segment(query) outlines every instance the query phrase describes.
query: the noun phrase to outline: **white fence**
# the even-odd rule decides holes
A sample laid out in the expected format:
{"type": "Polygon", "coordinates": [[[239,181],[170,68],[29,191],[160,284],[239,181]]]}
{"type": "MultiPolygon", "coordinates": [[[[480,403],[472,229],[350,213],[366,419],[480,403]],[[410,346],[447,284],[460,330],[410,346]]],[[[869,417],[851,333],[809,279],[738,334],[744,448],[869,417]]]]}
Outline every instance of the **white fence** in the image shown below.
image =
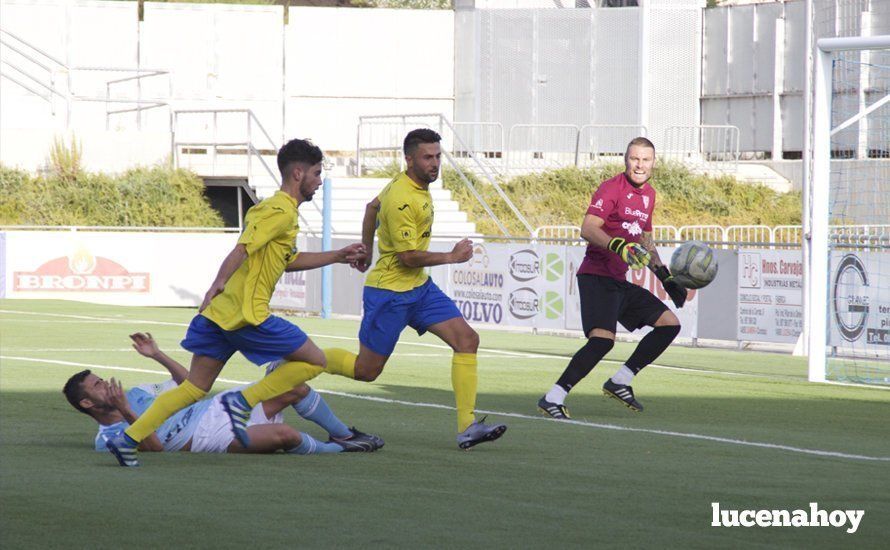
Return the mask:
{"type": "MultiPolygon", "coordinates": [[[[796,248],[801,246],[802,225],[781,225],[772,227],[764,225],[733,225],[729,226],[711,225],[691,225],[678,227],[666,225],[657,225],[652,227],[654,240],[660,243],[675,243],[688,240],[700,240],[711,244],[716,248],[735,248],[739,246],[758,246],[771,249],[780,248],[796,248]]],[[[890,224],[874,224],[870,225],[830,225],[831,242],[837,247],[866,245],[881,247],[890,247],[890,224]]],[[[547,225],[536,228],[533,234],[535,239],[563,239],[576,240],[580,239],[580,227],[571,225],[547,225]]]]}
{"type": "MultiPolygon", "coordinates": [[[[491,174],[512,175],[570,167],[589,167],[604,161],[621,161],[628,142],[638,136],[648,137],[648,128],[637,124],[591,124],[580,126],[569,124],[515,124],[505,131],[501,124],[486,122],[449,122],[444,114],[392,114],[359,116],[356,143],[356,171],[359,176],[363,171],[403,163],[401,148],[405,133],[419,127],[432,128],[442,135],[444,148],[459,162],[472,171],[485,170],[491,174]]],[[[696,168],[718,171],[735,171],[739,157],[738,141],[739,129],[731,126],[675,126],[667,129],[661,139],[653,137],[659,158],[683,162],[696,168]]]]}

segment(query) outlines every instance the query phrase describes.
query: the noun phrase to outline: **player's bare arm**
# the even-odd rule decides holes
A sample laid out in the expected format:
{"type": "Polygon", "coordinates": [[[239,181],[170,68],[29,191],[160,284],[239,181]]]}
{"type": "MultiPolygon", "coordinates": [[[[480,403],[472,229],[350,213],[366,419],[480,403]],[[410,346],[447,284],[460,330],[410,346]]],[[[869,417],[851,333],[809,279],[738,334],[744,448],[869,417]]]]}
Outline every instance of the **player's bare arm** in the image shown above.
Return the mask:
{"type": "Polygon", "coordinates": [[[217,275],[210,288],[206,293],[199,311],[200,312],[207,308],[214,297],[223,291],[228,280],[243,263],[247,259],[248,255],[246,246],[242,244],[237,244],[224,260],[221,265],[217,275]]]}
{"type": "Polygon", "coordinates": [[[451,252],[432,252],[415,250],[402,252],[397,254],[400,263],[405,266],[411,268],[427,267],[446,264],[464,263],[470,259],[473,253],[471,240],[466,238],[458,242],[453,248],[451,252]]]}
{"type": "MultiPolygon", "coordinates": [[[[108,398],[111,405],[120,412],[126,422],[132,425],[138,418],[130,406],[122,387],[121,382],[111,377],[108,386],[108,398]]],[[[155,452],[159,452],[163,451],[163,444],[154,432],[139,444],[138,448],[140,451],[155,452]]]]}
{"type": "Polygon", "coordinates": [[[581,234],[582,238],[592,245],[608,250],[610,240],[613,238],[605,232],[602,228],[605,222],[603,219],[595,215],[587,214],[584,219],[581,228],[581,234]]]}
{"type": "Polygon", "coordinates": [[[641,236],[640,242],[650,255],[650,263],[649,265],[650,269],[656,269],[660,266],[664,265],[660,258],[653,238],[650,232],[646,232],[644,231],[641,236]]]}
{"type": "Polygon", "coordinates": [[[355,265],[359,261],[365,257],[365,246],[361,243],[354,243],[341,249],[332,251],[322,252],[300,252],[295,259],[286,266],[285,270],[286,272],[310,270],[336,263],[347,263],[355,265]]]}
{"type": "Polygon", "coordinates": [[[354,267],[362,272],[366,271],[372,262],[373,252],[373,244],[377,218],[380,208],[380,200],[376,196],[372,201],[367,204],[362,226],[362,243],[364,246],[364,256],[360,258],[355,262],[354,267]]]}
{"type": "Polygon", "coordinates": [[[133,348],[141,355],[154,360],[166,368],[177,385],[182,383],[188,376],[188,370],[179,363],[168,356],[160,349],[150,333],[137,333],[129,335],[133,343],[133,348]]]}

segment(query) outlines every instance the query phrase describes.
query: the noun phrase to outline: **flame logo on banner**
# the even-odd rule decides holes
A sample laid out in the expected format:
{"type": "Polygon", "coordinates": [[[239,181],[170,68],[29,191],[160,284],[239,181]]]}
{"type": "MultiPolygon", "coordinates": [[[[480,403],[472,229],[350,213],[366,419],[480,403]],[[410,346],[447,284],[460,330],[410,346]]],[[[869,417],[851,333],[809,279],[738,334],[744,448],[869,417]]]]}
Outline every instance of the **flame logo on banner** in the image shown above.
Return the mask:
{"type": "Polygon", "coordinates": [[[14,272],[14,290],[21,292],[118,292],[141,293],[150,291],[150,274],[131,272],[120,264],[110,259],[94,255],[84,247],[79,247],[71,256],[55,258],[44,262],[32,272],[14,272]]]}
{"type": "Polygon", "coordinates": [[[85,249],[81,247],[73,254],[69,258],[68,266],[72,273],[80,275],[84,275],[92,273],[95,269],[96,265],[96,258],[85,249]]]}

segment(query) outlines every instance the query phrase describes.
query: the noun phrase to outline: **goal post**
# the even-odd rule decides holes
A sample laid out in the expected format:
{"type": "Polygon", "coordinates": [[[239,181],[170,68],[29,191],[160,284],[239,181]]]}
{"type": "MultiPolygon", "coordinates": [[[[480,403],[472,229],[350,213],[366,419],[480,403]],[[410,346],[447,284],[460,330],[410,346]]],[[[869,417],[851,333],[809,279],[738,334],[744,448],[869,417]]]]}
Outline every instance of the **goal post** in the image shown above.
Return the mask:
{"type": "Polygon", "coordinates": [[[804,240],[809,265],[806,279],[809,295],[806,316],[808,347],[808,379],[817,382],[832,380],[890,385],[890,157],[890,35],[819,39],[815,46],[812,117],[811,167],[805,189],[809,194],[809,217],[810,233],[804,240]]]}

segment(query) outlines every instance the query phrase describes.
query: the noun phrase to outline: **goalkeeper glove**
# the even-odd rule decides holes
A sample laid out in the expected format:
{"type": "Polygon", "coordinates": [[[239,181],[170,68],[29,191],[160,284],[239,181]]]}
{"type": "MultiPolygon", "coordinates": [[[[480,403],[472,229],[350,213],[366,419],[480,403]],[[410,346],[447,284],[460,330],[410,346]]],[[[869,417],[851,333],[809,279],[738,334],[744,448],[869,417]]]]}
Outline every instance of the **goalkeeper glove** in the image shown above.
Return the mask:
{"type": "Polygon", "coordinates": [[[647,266],[650,260],[650,256],[647,250],[643,246],[638,243],[632,242],[627,242],[624,238],[616,237],[611,239],[608,245],[608,249],[620,256],[623,261],[633,270],[638,270],[647,266]]]}
{"type": "Polygon", "coordinates": [[[666,266],[662,265],[652,271],[661,282],[666,291],[677,308],[682,308],[687,298],[687,290],[677,282],[671,274],[666,266]]]}

